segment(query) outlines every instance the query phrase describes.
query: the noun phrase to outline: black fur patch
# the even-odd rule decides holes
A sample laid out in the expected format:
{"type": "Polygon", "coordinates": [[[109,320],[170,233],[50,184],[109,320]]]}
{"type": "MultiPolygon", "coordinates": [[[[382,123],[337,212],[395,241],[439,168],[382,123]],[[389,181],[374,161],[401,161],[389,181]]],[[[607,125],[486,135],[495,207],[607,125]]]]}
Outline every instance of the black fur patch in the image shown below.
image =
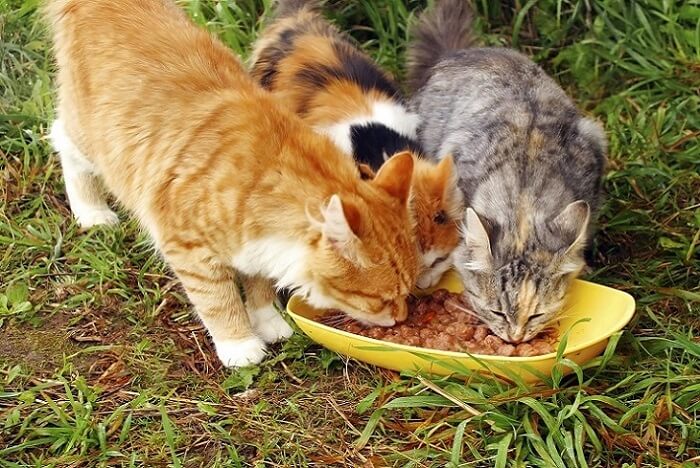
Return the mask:
{"type": "Polygon", "coordinates": [[[398,152],[408,150],[418,154],[422,153],[419,143],[413,139],[400,134],[394,130],[380,123],[372,123],[365,125],[359,125],[351,126],[350,133],[353,148],[354,158],[357,163],[364,163],[370,166],[375,171],[379,169],[385,161],[384,158],[385,153],[389,157],[398,152]]]}
{"type": "Polygon", "coordinates": [[[318,64],[310,65],[297,73],[295,78],[311,88],[323,89],[333,80],[343,80],[354,83],[365,92],[376,90],[400,102],[402,98],[398,88],[370,59],[355,51],[350,45],[336,41],[333,45],[338,59],[342,64],[338,67],[318,64]]]}
{"type": "Polygon", "coordinates": [[[286,309],[288,303],[295,291],[291,289],[285,289],[278,290],[277,295],[278,301],[279,301],[282,308],[286,309]]]}
{"type": "Polygon", "coordinates": [[[401,95],[395,83],[387,77],[375,63],[366,56],[358,52],[348,44],[339,42],[334,42],[334,48],[342,64],[342,76],[358,84],[365,92],[373,90],[378,90],[391,97],[396,99],[400,99],[401,95]]]}
{"type": "Polygon", "coordinates": [[[259,76],[259,80],[262,87],[269,90],[272,89],[273,83],[278,71],[279,62],[281,61],[293,51],[295,38],[304,30],[298,27],[294,27],[285,30],[280,34],[276,43],[262,51],[254,68],[259,76]],[[258,64],[264,64],[260,66],[261,70],[258,70],[258,64]]]}

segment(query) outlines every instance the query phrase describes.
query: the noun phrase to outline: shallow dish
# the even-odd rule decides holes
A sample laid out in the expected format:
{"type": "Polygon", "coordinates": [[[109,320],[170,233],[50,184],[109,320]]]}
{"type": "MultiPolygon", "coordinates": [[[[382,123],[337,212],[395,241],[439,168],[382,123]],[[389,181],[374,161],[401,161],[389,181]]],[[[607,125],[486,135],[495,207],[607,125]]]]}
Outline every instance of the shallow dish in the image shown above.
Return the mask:
{"type": "MultiPolygon", "coordinates": [[[[419,371],[442,375],[452,374],[464,368],[494,373],[507,378],[519,377],[528,382],[540,381],[542,376],[549,376],[556,361],[556,353],[527,357],[511,357],[491,355],[482,355],[422,348],[382,341],[353,334],[319,323],[313,320],[326,312],[309,306],[300,296],[293,296],[287,305],[287,312],[303,332],[316,342],[331,350],[367,363],[398,371],[419,371]]],[[[581,365],[601,354],[607,345],[609,337],[623,328],[631,319],[635,310],[635,301],[629,294],[604,286],[576,279],[570,290],[565,307],[567,314],[558,322],[559,336],[571,329],[564,355],[569,359],[581,365]]],[[[461,292],[463,288],[458,276],[449,271],[435,288],[417,293],[426,294],[438,288],[445,288],[452,292],[461,292]]]]}

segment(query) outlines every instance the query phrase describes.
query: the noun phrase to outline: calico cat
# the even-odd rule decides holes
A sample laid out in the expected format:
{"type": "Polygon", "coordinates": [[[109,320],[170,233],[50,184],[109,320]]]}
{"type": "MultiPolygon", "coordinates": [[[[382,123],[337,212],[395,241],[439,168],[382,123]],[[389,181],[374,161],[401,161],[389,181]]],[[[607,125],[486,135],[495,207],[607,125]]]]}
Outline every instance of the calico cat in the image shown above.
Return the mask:
{"type": "Polygon", "coordinates": [[[421,117],[420,140],[427,152],[437,154],[453,154],[467,208],[464,221],[464,241],[456,252],[456,264],[473,307],[498,336],[513,343],[528,340],[557,319],[570,283],[584,267],[583,249],[590,237],[591,220],[600,204],[602,179],[606,158],[606,138],[599,124],[581,115],[560,87],[539,67],[519,52],[503,48],[472,48],[471,26],[472,14],[465,0],[440,0],[433,9],[423,13],[412,33],[409,66],[410,85],[415,91],[413,107],[421,117]]]}
{"type": "MultiPolygon", "coordinates": [[[[389,155],[406,150],[420,156],[422,151],[416,139],[418,116],[406,108],[396,83],[365,54],[317,12],[317,2],[308,0],[279,0],[276,9],[276,18],[256,43],[252,57],[252,75],[267,89],[273,92],[284,105],[299,115],[319,132],[327,135],[346,153],[353,156],[365,177],[371,177],[389,155]]],[[[463,214],[462,196],[457,186],[451,157],[446,157],[438,164],[422,157],[416,157],[413,184],[413,207],[416,217],[419,249],[422,254],[422,271],[417,281],[419,287],[433,286],[452,265],[452,252],[459,242],[458,222],[463,214]]]]}
{"type": "Polygon", "coordinates": [[[288,337],[293,332],[273,306],[274,286],[298,288],[315,307],[339,307],[365,323],[389,326],[406,318],[406,300],[417,275],[417,251],[409,200],[413,161],[411,153],[400,153],[386,162],[371,181],[362,181],[354,164],[326,138],[318,135],[251,79],[239,61],[223,44],[193,24],[175,4],[166,0],[49,0],[45,11],[52,26],[58,70],[58,116],[50,135],[61,157],[70,204],[82,226],[114,222],[116,218],[98,190],[100,178],[119,202],[136,215],[182,283],[189,298],[212,337],[219,359],[228,367],[260,362],[267,344],[288,337]],[[240,283],[245,291],[245,305],[236,284],[240,283]]]}

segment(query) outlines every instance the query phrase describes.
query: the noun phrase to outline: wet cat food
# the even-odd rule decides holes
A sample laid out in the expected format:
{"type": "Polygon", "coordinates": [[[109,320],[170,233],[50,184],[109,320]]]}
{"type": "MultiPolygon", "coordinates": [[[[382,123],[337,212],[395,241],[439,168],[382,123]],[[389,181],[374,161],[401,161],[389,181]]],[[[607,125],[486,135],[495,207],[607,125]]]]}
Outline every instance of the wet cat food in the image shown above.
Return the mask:
{"type": "Polygon", "coordinates": [[[319,319],[321,323],[352,333],[375,339],[419,347],[443,350],[506,356],[533,356],[545,354],[554,351],[557,338],[555,330],[545,330],[530,341],[514,345],[504,341],[494,334],[477,318],[471,314],[467,304],[460,295],[441,289],[431,295],[408,299],[409,312],[407,320],[392,327],[369,327],[349,318],[339,310],[333,310],[319,319]]]}

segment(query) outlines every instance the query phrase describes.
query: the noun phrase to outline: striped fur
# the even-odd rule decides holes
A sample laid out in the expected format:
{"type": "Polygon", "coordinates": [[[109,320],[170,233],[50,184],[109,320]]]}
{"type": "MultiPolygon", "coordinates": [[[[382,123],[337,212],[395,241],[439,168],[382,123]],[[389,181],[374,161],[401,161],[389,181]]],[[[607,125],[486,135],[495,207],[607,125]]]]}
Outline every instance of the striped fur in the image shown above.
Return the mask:
{"type": "Polygon", "coordinates": [[[169,0],[49,0],[46,13],[52,26],[58,69],[58,119],[51,137],[61,156],[70,204],[81,209],[79,221],[87,225],[114,221],[98,188],[101,181],[123,206],[136,215],[186,289],[187,294],[212,337],[219,356],[225,365],[245,365],[262,360],[266,343],[288,337],[292,330],[272,307],[276,287],[298,287],[316,307],[338,307],[368,323],[390,325],[406,316],[405,298],[415,283],[418,268],[414,223],[409,204],[413,157],[407,152],[386,161],[372,181],[361,181],[356,166],[329,141],[315,133],[250,78],[236,57],[224,45],[196,26],[169,0]],[[240,282],[246,291],[245,304],[236,285],[240,282]]]}
{"type": "Polygon", "coordinates": [[[462,191],[468,206],[465,217],[464,240],[456,250],[457,266],[475,311],[501,338],[515,342],[527,340],[560,318],[568,287],[584,266],[584,249],[591,236],[590,226],[600,204],[607,143],[601,126],[581,114],[567,95],[542,69],[522,54],[506,48],[471,48],[472,13],[466,0],[438,0],[433,8],[423,13],[414,30],[409,52],[412,82],[418,88],[412,104],[423,120],[419,131],[421,142],[428,151],[448,152],[454,155],[462,191]]]}
{"type": "Polygon", "coordinates": [[[418,155],[423,154],[416,139],[417,115],[407,110],[396,83],[348,38],[316,13],[316,3],[302,0],[281,0],[277,7],[277,18],[266,30],[255,46],[252,58],[252,74],[263,87],[273,92],[284,105],[299,115],[319,132],[327,135],[346,153],[353,156],[362,169],[363,176],[368,177],[381,166],[389,155],[408,149],[417,156],[413,190],[414,205],[423,269],[417,282],[420,287],[432,286],[451,265],[451,254],[459,240],[457,222],[461,217],[463,208],[461,194],[457,187],[451,160],[441,166],[418,155]]]}

